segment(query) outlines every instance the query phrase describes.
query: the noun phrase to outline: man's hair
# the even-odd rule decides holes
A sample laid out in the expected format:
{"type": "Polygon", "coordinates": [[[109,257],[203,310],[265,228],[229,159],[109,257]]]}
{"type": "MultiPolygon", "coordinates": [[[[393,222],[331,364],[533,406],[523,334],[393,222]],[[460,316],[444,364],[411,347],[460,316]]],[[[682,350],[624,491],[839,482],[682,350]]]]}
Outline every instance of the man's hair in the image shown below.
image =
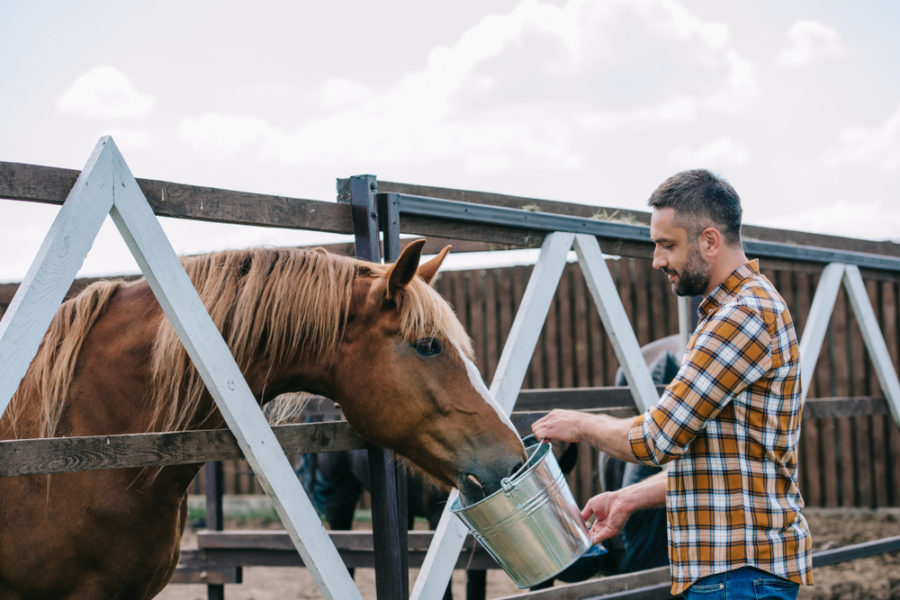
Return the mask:
{"type": "Polygon", "coordinates": [[[742,212],[739,196],[732,186],[724,179],[704,169],[685,171],[675,174],[662,183],[653,193],[648,201],[648,205],[657,209],[670,207],[674,209],[676,220],[694,238],[712,222],[722,233],[727,244],[740,245],[741,218],[742,212]]]}

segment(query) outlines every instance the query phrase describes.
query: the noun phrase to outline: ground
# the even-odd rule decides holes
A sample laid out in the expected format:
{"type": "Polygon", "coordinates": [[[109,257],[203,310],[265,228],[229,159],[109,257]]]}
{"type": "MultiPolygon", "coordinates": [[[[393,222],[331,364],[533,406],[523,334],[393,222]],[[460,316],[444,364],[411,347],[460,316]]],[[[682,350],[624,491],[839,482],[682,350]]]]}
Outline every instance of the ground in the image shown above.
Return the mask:
{"type": "MultiPolygon", "coordinates": [[[[815,570],[815,586],[801,588],[800,598],[806,600],[900,600],[900,551],[815,570]]],[[[814,537],[814,549],[819,549],[863,542],[900,535],[900,511],[863,511],[823,510],[809,510],[807,514],[814,537]]],[[[285,600],[316,599],[321,597],[307,571],[299,568],[249,568],[244,570],[244,584],[226,586],[226,600],[285,600]]],[[[170,585],[158,596],[158,600],[207,600],[205,587],[197,585],[170,585]]],[[[488,577],[488,598],[496,598],[521,592],[502,571],[490,571],[488,577]]],[[[357,569],[356,582],[366,600],[375,600],[374,572],[370,569],[357,569]]],[[[463,572],[455,572],[453,580],[454,598],[464,598],[465,579],[463,572]]],[[[185,542],[188,546],[195,543],[193,532],[187,532],[185,542]]],[[[229,529],[243,524],[234,522],[229,524],[229,529]]],[[[416,572],[411,572],[410,581],[415,581],[416,572]]],[[[261,523],[243,523],[255,527],[261,523]]]]}

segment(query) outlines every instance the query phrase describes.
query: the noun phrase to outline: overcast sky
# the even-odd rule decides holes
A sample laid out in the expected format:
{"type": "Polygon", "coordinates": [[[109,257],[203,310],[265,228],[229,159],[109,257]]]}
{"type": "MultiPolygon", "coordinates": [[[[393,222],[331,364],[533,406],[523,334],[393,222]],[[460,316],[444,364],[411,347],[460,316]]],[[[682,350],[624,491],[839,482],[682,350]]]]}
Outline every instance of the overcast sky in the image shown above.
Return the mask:
{"type": "MultiPolygon", "coordinates": [[[[743,198],[745,223],[876,239],[900,239],[900,2],[818,0],[745,2],[654,0],[515,0],[270,2],[176,1],[134,2],[0,1],[0,160],[81,169],[100,135],[112,135],[135,176],[200,185],[333,201],[335,179],[370,172],[382,179],[644,210],[648,195],[666,177],[684,168],[707,167],[730,179],[743,198]]],[[[0,200],[0,282],[23,277],[58,207],[0,200]]],[[[320,239],[309,233],[168,221],[164,225],[179,253],[256,244],[299,244],[320,239]]],[[[106,225],[83,269],[83,274],[114,273],[135,268],[114,228],[106,225]]]]}

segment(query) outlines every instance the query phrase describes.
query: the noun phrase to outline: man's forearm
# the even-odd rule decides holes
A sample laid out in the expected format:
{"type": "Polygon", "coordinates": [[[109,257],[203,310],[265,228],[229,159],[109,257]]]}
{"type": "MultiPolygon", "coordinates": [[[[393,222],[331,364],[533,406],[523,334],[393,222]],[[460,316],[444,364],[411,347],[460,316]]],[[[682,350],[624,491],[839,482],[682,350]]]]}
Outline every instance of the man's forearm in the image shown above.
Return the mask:
{"type": "Polygon", "coordinates": [[[636,462],[629,439],[629,434],[633,419],[627,418],[617,418],[602,414],[585,414],[585,420],[580,430],[582,440],[616,458],[632,463],[636,462]]]}
{"type": "Polygon", "coordinates": [[[537,438],[573,442],[587,442],[606,453],[625,461],[636,462],[630,445],[629,434],[633,419],[623,419],[611,417],[607,415],[562,409],[555,409],[532,424],[532,429],[537,438]]]}
{"type": "Polygon", "coordinates": [[[665,501],[667,472],[664,470],[636,483],[620,489],[618,493],[622,495],[622,501],[626,503],[630,513],[639,510],[656,507],[665,506],[665,501]]]}

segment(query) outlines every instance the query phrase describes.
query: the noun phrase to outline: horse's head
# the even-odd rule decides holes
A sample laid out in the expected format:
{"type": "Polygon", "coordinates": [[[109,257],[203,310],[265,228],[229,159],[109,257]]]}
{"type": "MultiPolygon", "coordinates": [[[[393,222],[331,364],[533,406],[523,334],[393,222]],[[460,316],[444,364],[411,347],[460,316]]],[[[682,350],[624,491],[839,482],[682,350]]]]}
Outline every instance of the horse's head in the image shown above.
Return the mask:
{"type": "Polygon", "coordinates": [[[364,438],[398,452],[443,484],[457,487],[466,503],[477,500],[499,488],[501,479],[515,471],[525,458],[523,446],[509,419],[493,400],[472,361],[471,342],[449,305],[429,285],[450,247],[426,264],[419,265],[424,240],[409,243],[396,263],[386,266],[360,262],[345,325],[336,353],[333,397],[341,406],[349,422],[364,438]]]}

